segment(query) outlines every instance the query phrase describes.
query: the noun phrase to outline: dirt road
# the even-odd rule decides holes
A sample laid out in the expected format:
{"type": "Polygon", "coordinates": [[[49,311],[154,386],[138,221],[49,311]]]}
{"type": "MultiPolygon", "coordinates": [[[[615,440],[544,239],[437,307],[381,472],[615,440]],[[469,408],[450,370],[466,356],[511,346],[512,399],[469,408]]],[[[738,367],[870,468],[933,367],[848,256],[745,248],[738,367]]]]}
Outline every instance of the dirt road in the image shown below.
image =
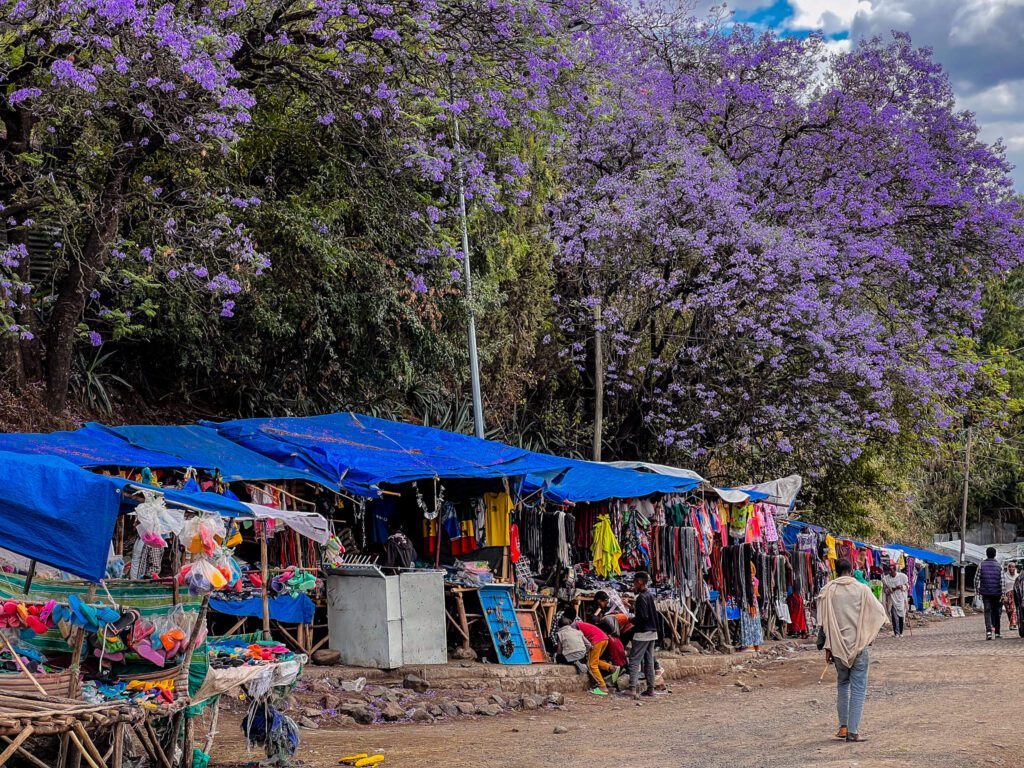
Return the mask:
{"type": "MultiPolygon", "coordinates": [[[[482,768],[486,766],[584,768],[762,768],[821,768],[825,766],[963,768],[970,766],[1018,766],[1024,763],[1024,726],[1019,715],[1024,671],[1024,640],[1006,633],[1003,640],[986,642],[980,617],[939,622],[898,640],[885,636],[874,645],[869,694],[862,731],[870,742],[854,745],[835,741],[834,672],[817,684],[824,664],[821,654],[805,651],[789,661],[753,672],[716,676],[673,686],[672,693],[639,706],[625,699],[574,696],[565,711],[484,718],[420,726],[400,725],[361,729],[305,731],[300,759],[317,768],[337,765],[338,757],[356,752],[385,752],[387,768],[482,768]],[[558,724],[569,729],[566,735],[552,733],[558,724]],[[739,678],[752,690],[745,692],[734,684],[739,678]]],[[[215,761],[239,760],[244,756],[229,747],[214,754],[215,761]]]]}

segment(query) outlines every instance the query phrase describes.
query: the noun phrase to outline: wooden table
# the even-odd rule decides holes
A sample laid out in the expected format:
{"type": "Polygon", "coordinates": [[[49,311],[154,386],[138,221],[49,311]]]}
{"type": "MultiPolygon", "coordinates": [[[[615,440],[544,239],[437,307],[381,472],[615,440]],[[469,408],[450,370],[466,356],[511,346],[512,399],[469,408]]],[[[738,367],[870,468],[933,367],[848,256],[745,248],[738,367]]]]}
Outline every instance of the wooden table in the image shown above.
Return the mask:
{"type": "Polygon", "coordinates": [[[470,631],[472,624],[483,618],[483,614],[468,614],[465,605],[465,594],[470,593],[477,593],[477,588],[473,587],[445,584],[446,602],[445,613],[448,624],[462,637],[462,648],[466,651],[471,650],[470,637],[470,631]],[[453,616],[447,604],[449,597],[454,604],[456,616],[453,616]]]}

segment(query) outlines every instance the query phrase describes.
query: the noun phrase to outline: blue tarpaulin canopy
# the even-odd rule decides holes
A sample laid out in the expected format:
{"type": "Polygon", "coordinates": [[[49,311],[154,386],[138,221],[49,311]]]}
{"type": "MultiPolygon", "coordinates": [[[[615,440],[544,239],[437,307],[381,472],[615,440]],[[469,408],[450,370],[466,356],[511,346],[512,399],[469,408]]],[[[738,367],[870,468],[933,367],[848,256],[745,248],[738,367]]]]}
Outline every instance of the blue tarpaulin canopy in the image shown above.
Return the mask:
{"type": "Polygon", "coordinates": [[[886,544],[886,548],[901,550],[907,555],[927,563],[938,565],[951,565],[956,563],[956,559],[947,555],[937,553],[897,543],[886,544]]]}
{"type": "Polygon", "coordinates": [[[186,466],[213,469],[200,463],[183,461],[181,457],[155,451],[140,449],[96,426],[87,426],[73,432],[0,434],[0,450],[15,453],[59,457],[81,467],[175,468],[186,466]]]}
{"type": "Polygon", "coordinates": [[[137,448],[175,456],[186,466],[212,467],[218,470],[223,480],[227,482],[250,481],[274,481],[300,479],[318,483],[336,491],[338,486],[313,468],[288,466],[242,446],[220,435],[216,430],[201,425],[169,426],[154,426],[142,425],[107,428],[96,424],[89,424],[90,428],[111,433],[117,439],[126,441],[137,448]]]}
{"type": "Polygon", "coordinates": [[[89,472],[61,458],[0,452],[0,546],[27,557],[87,579],[96,581],[104,577],[109,547],[121,502],[120,486],[114,479],[89,472]]]}
{"type": "Polygon", "coordinates": [[[642,471],[614,467],[606,464],[575,460],[563,460],[570,467],[565,473],[550,480],[534,475],[529,476],[524,484],[523,493],[527,494],[543,490],[546,497],[554,501],[575,503],[594,502],[617,498],[622,499],[647,497],[654,494],[679,493],[691,490],[699,485],[699,481],[691,478],[658,474],[642,471]]]}
{"type": "Polygon", "coordinates": [[[399,484],[428,478],[496,478],[524,476],[533,473],[549,476],[564,469],[567,461],[499,443],[441,430],[348,413],[321,416],[248,419],[218,423],[202,422],[217,429],[220,434],[247,448],[293,468],[317,470],[351,492],[367,496],[377,496],[381,484],[399,484]]]}

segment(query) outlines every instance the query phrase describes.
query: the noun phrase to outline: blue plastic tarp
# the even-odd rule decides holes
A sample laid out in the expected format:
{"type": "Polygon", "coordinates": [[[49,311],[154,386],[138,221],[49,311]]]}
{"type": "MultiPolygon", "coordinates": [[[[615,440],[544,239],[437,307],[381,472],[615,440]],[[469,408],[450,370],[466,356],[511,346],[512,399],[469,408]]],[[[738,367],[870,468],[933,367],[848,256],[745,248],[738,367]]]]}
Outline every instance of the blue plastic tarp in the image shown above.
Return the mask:
{"type": "Polygon", "coordinates": [[[782,530],[782,538],[784,546],[788,549],[797,545],[797,535],[806,528],[821,534],[825,534],[826,530],[822,527],[801,521],[788,521],[784,523],[782,530]]]}
{"type": "Polygon", "coordinates": [[[170,426],[156,426],[140,425],[108,428],[90,423],[91,428],[106,431],[138,448],[178,457],[187,466],[215,467],[225,482],[252,481],[274,481],[300,479],[318,483],[336,491],[337,485],[312,468],[307,467],[299,468],[288,466],[242,446],[222,436],[214,429],[198,425],[170,426]]]}
{"type": "Polygon", "coordinates": [[[127,494],[143,490],[153,491],[163,495],[166,503],[174,504],[197,511],[207,512],[230,518],[239,517],[252,517],[252,510],[239,500],[219,494],[210,492],[191,492],[184,490],[153,486],[137,481],[114,477],[110,479],[127,494]]]}
{"type": "Polygon", "coordinates": [[[120,485],[111,478],[91,473],[61,458],[0,452],[0,546],[22,555],[86,579],[97,581],[104,577],[109,548],[121,502],[120,485]]]}
{"type": "MultiPolygon", "coordinates": [[[[315,605],[307,595],[298,595],[283,595],[271,598],[268,603],[270,618],[279,622],[291,624],[313,624],[315,605]]],[[[262,601],[261,597],[250,597],[243,600],[211,598],[209,602],[210,609],[220,613],[241,617],[263,617],[262,601]]]]}
{"type": "Polygon", "coordinates": [[[892,543],[885,546],[890,549],[897,549],[902,551],[907,555],[921,561],[936,565],[951,565],[956,563],[956,559],[947,555],[937,553],[897,543],[892,543]]]}
{"type": "MultiPolygon", "coordinates": [[[[101,428],[87,426],[72,432],[0,434],[0,451],[24,454],[60,457],[80,467],[90,468],[94,467],[161,468],[174,468],[191,465],[177,456],[138,448],[101,428]]],[[[191,463],[198,468],[210,468],[198,463],[191,463]]]]}
{"type": "Polygon", "coordinates": [[[574,460],[564,460],[569,467],[567,471],[552,479],[532,475],[527,477],[522,492],[526,494],[542,491],[547,498],[558,503],[569,502],[574,503],[595,502],[613,499],[644,498],[655,494],[680,493],[691,490],[699,485],[699,481],[689,478],[658,474],[643,471],[613,467],[602,463],[574,460]]]}
{"type": "Polygon", "coordinates": [[[318,471],[351,492],[367,496],[378,496],[381,484],[393,485],[436,477],[443,479],[499,478],[524,476],[532,473],[552,475],[566,468],[565,460],[490,441],[447,431],[348,413],[321,416],[248,419],[218,423],[202,422],[217,429],[221,435],[287,466],[318,471]]]}

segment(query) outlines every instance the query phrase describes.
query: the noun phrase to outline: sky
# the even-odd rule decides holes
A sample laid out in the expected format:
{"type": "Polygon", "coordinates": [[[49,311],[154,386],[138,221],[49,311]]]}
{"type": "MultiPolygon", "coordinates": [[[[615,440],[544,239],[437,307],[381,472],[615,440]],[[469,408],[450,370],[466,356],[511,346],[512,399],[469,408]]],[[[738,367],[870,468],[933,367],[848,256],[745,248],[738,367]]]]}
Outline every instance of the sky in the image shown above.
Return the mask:
{"type": "Polygon", "coordinates": [[[1014,174],[1017,189],[1024,191],[1024,0],[728,0],[736,21],[774,29],[784,34],[805,34],[820,29],[837,49],[855,45],[859,39],[888,35],[891,30],[907,31],[917,45],[933,48],[936,58],[948,72],[961,108],[974,112],[986,141],[1004,140],[1009,160],[1016,166],[1014,174]]]}

